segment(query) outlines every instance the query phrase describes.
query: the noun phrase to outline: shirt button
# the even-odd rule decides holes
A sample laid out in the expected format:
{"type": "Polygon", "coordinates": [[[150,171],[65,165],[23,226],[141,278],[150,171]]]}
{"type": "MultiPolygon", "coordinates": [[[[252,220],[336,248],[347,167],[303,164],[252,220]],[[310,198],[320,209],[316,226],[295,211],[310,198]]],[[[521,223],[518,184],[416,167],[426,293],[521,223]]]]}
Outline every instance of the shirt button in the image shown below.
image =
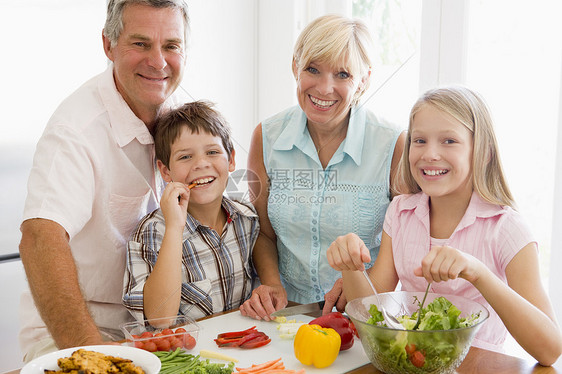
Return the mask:
{"type": "Polygon", "coordinates": [[[312,281],[316,282],[316,278],[314,277],[313,276],[312,281]]]}
{"type": "Polygon", "coordinates": [[[318,216],[318,212],[314,211],[313,214],[314,217],[318,216]]]}
{"type": "Polygon", "coordinates": [[[313,224],[317,224],[317,220],[315,219],[313,219],[312,222],[313,224]]]}
{"type": "Polygon", "coordinates": [[[313,236],[313,240],[317,240],[317,236],[313,236]]]}
{"type": "Polygon", "coordinates": [[[312,229],[312,232],[316,232],[317,230],[314,226],[312,229]]]}

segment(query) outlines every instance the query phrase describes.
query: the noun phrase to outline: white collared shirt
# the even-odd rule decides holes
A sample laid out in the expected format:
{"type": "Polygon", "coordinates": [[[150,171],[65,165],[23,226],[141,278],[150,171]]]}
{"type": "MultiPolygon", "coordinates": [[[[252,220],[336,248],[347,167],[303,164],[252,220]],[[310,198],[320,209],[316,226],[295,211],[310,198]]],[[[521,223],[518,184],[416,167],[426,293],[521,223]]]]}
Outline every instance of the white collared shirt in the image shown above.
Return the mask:
{"type": "MultiPolygon", "coordinates": [[[[42,218],[51,220],[61,225],[68,232],[72,252],[77,266],[80,285],[92,315],[100,329],[113,335],[117,332],[120,324],[131,319],[121,300],[127,240],[140,219],[159,206],[159,200],[164,184],[154,164],[154,142],[145,124],[134,114],[115,88],[112,63],[105,72],[91,79],[61,103],[49,121],[41,138],[38,143],[28,184],[28,193],[22,219],[42,218]]],[[[20,340],[24,354],[32,344],[49,335],[35,308],[30,294],[26,292],[22,297],[20,340]]],[[[166,102],[167,107],[174,106],[179,98],[173,97],[166,102]]]]}

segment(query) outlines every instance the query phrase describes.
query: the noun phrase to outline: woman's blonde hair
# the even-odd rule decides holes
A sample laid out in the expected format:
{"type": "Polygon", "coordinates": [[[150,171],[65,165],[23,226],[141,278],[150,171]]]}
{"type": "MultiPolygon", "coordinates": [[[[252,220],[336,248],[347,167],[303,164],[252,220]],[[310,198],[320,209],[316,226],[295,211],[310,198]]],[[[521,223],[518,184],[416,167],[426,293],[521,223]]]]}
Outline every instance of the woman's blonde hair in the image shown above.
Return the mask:
{"type": "Polygon", "coordinates": [[[420,97],[414,105],[410,113],[408,133],[394,188],[396,193],[416,193],[421,191],[410,170],[409,153],[412,125],[415,116],[423,107],[430,105],[454,118],[466,127],[472,134],[473,140],[472,163],[472,179],[473,189],[485,200],[491,203],[515,208],[515,203],[505,178],[502,167],[490,112],[483,98],[475,92],[465,87],[459,86],[451,86],[429,90],[420,97]]]}
{"type": "Polygon", "coordinates": [[[311,62],[326,63],[337,69],[344,68],[355,79],[359,78],[365,82],[360,87],[353,99],[352,105],[357,104],[363,93],[369,88],[369,73],[372,66],[372,60],[370,56],[373,42],[367,27],[361,20],[348,18],[337,15],[324,15],[314,20],[306,26],[297,39],[293,54],[293,63],[296,71],[300,72],[307,68],[311,62]]]}

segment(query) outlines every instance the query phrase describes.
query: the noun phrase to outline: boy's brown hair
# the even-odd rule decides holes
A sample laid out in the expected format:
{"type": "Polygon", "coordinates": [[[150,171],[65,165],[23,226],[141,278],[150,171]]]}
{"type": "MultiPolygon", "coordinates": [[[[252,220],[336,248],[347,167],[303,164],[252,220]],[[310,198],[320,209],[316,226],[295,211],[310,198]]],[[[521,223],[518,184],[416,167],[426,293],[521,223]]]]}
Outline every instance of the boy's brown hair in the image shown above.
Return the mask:
{"type": "Polygon", "coordinates": [[[231,129],[227,122],[219,112],[212,108],[213,104],[207,101],[195,101],[183,105],[165,114],[157,119],[154,126],[154,137],[156,158],[169,168],[169,164],[172,144],[181,135],[181,129],[185,126],[193,133],[198,133],[202,131],[221,138],[223,146],[227,153],[230,161],[234,147],[231,138],[231,129]]]}

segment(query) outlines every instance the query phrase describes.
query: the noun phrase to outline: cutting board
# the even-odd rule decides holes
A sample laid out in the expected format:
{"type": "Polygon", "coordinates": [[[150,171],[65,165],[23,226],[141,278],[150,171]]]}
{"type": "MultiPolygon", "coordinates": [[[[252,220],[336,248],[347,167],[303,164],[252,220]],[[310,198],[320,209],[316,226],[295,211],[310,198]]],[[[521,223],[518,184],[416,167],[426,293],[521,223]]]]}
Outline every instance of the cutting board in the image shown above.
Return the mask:
{"type": "MultiPolygon", "coordinates": [[[[205,349],[229,355],[240,360],[235,366],[242,368],[276,359],[281,358],[286,368],[296,370],[304,368],[307,373],[319,372],[329,374],[344,373],[369,363],[360,341],[356,337],[353,347],[348,350],[340,352],[335,362],[327,368],[318,369],[313,366],[305,366],[296,359],[293,348],[293,340],[280,339],[276,322],[268,322],[255,320],[241,315],[238,311],[196,322],[200,328],[199,336],[195,351],[205,349]],[[263,347],[246,350],[238,348],[218,348],[214,340],[219,333],[244,330],[253,326],[265,333],[271,338],[271,343],[263,347]]],[[[310,322],[314,317],[302,315],[290,317],[298,321],[310,322]]],[[[217,362],[221,361],[211,360],[217,362]]]]}

